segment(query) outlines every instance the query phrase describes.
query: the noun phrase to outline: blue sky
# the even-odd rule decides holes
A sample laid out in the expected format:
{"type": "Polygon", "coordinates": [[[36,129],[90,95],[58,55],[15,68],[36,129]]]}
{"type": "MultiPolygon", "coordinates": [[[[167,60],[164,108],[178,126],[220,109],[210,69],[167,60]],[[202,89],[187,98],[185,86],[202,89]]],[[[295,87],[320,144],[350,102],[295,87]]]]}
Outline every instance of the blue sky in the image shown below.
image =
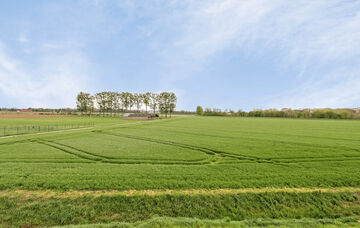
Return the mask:
{"type": "Polygon", "coordinates": [[[75,96],[80,91],[94,93],[107,90],[114,91],[147,92],[174,91],[178,96],[178,109],[193,110],[198,104],[206,107],[250,110],[257,108],[282,108],[360,107],[360,0],[320,0],[316,1],[302,0],[293,1],[283,0],[166,0],[121,1],[93,0],[31,1],[0,1],[0,107],[75,107],[75,96]]]}

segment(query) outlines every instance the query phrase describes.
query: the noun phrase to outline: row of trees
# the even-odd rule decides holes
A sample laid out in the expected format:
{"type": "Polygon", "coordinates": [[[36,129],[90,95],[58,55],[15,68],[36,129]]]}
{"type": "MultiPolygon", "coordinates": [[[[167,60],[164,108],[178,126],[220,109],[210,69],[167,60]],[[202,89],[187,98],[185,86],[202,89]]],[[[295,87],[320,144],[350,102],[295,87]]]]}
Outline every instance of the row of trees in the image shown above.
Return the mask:
{"type": "Polygon", "coordinates": [[[232,110],[227,110],[223,111],[220,109],[212,109],[206,108],[205,110],[200,106],[198,106],[196,112],[197,115],[212,116],[228,116],[251,117],[273,117],[296,118],[317,118],[340,119],[360,119],[360,109],[328,109],[330,108],[322,109],[299,109],[295,110],[287,108],[284,108],[280,110],[274,109],[261,110],[261,109],[251,111],[247,112],[240,110],[236,112],[232,110]]]}
{"type": "Polygon", "coordinates": [[[172,114],[176,108],[177,98],[175,94],[171,92],[151,93],[149,92],[141,94],[142,93],[116,92],[100,92],[93,95],[88,93],[80,92],[77,96],[77,109],[82,113],[90,114],[96,110],[105,115],[105,113],[109,113],[132,112],[130,111],[140,112],[144,111],[147,113],[149,108],[154,113],[159,112],[163,113],[166,117],[172,114]]]}

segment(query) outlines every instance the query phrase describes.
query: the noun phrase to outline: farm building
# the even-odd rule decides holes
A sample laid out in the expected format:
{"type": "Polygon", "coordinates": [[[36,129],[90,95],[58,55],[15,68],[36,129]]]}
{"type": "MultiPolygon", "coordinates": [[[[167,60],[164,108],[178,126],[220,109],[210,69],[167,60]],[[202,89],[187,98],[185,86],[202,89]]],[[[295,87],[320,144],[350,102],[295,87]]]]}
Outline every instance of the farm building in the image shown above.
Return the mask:
{"type": "Polygon", "coordinates": [[[130,120],[150,120],[154,118],[159,117],[158,114],[154,114],[138,113],[127,113],[123,115],[123,119],[130,120]]]}
{"type": "Polygon", "coordinates": [[[27,109],[18,109],[17,112],[31,112],[31,110],[27,109]]]}

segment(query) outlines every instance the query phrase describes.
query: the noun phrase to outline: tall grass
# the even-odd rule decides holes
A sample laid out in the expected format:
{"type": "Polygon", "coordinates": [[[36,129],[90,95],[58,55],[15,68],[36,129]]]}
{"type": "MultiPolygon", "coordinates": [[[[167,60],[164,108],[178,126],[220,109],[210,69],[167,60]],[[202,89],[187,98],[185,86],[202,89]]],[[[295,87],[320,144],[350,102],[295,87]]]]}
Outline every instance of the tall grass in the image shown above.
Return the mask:
{"type": "MultiPolygon", "coordinates": [[[[100,196],[66,197],[68,198],[54,196],[50,198],[30,197],[25,194],[14,197],[0,196],[0,220],[4,226],[43,226],[98,223],[123,222],[133,222],[147,220],[155,216],[168,217],[188,217],[202,219],[222,219],[226,217],[230,220],[240,221],[248,220],[245,224],[251,224],[255,225],[266,224],[267,219],[299,219],[303,218],[324,219],[335,219],[352,216],[360,217],[360,208],[358,195],[354,193],[265,193],[257,194],[253,193],[217,195],[185,195],[181,194],[152,196],[144,195],[130,196],[100,196]]],[[[186,220],[175,221],[178,225],[186,223],[186,220]]],[[[194,220],[194,224],[202,222],[194,220]]]]}

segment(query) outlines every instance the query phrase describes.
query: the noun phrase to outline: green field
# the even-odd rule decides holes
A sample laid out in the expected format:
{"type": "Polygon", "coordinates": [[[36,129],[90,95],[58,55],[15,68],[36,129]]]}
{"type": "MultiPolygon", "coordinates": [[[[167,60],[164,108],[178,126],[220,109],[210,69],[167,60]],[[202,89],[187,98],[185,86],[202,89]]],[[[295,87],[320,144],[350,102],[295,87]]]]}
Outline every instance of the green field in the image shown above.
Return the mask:
{"type": "Polygon", "coordinates": [[[30,125],[41,126],[67,124],[72,125],[70,124],[89,123],[93,123],[96,125],[100,125],[117,123],[124,122],[126,122],[118,118],[113,118],[91,117],[59,117],[53,116],[55,117],[45,118],[0,118],[0,127],[6,126],[10,127],[11,126],[19,126],[30,125]]]}
{"type": "Polygon", "coordinates": [[[33,134],[0,139],[0,225],[9,226],[31,225],[31,226],[121,222],[134,222],[150,219],[155,215],[173,217],[186,217],[204,219],[228,219],[236,221],[247,219],[288,219],[279,225],[287,225],[293,219],[335,219],[330,225],[340,223],[336,219],[347,218],[355,224],[360,215],[360,120],[332,120],[257,118],[207,117],[181,116],[176,118],[150,121],[125,121],[118,118],[81,117],[29,119],[0,119],[0,126],[28,124],[49,124],[93,122],[95,127],[82,130],[59,132],[37,135],[33,134]],[[108,192],[130,190],[143,190],[164,191],[162,195],[141,194],[134,196],[114,195],[100,196],[88,195],[69,198],[59,196],[65,192],[96,190],[108,192]],[[257,192],[217,194],[188,193],[184,191],[176,194],[166,193],[166,190],[202,190],[285,188],[299,189],[299,193],[289,192],[257,192]],[[302,188],[317,188],[333,190],[329,192],[301,192],[302,188]],[[43,198],[42,192],[53,191],[55,196],[43,198]],[[27,192],[37,192],[40,194],[26,197],[27,192]],[[35,214],[48,215],[42,219],[38,218],[35,214]],[[23,220],[16,220],[16,216],[22,216],[23,220]],[[10,194],[20,190],[24,190],[18,194],[10,194]],[[348,192],[340,189],[354,189],[348,192]]]}
{"type": "MultiPolygon", "coordinates": [[[[0,137],[5,136],[28,134],[40,133],[44,132],[64,130],[73,129],[86,128],[96,126],[106,125],[121,122],[118,117],[114,122],[114,118],[110,118],[92,117],[93,118],[85,117],[58,117],[42,118],[40,114],[37,118],[0,118],[0,137]]],[[[17,114],[12,114],[15,116],[17,114]]]]}

